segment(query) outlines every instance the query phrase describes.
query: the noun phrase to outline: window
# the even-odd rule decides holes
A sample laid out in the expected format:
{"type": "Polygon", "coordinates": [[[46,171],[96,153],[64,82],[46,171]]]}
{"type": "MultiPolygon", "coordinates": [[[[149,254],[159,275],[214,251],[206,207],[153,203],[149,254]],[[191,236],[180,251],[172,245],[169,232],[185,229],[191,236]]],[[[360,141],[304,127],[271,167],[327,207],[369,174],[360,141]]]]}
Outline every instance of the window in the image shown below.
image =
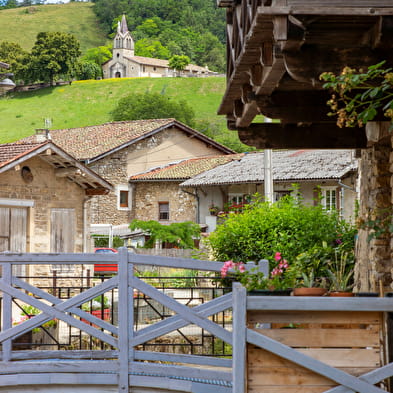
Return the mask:
{"type": "Polygon", "coordinates": [[[278,201],[285,196],[290,195],[291,195],[291,191],[287,190],[289,191],[274,191],[274,201],[276,202],[278,201]]]}
{"type": "Polygon", "coordinates": [[[321,189],[322,197],[322,201],[321,201],[323,206],[327,211],[331,211],[336,209],[337,205],[337,195],[336,188],[331,187],[331,188],[326,187],[322,187],[321,189]]]}
{"type": "Polygon", "coordinates": [[[169,202],[159,202],[159,220],[169,220],[169,202]]]}
{"type": "Polygon", "coordinates": [[[117,187],[117,209],[120,210],[130,210],[131,206],[131,195],[129,187],[126,185],[121,185],[117,187]]]}
{"type": "Polygon", "coordinates": [[[243,203],[243,194],[239,194],[241,193],[237,194],[229,194],[228,196],[228,200],[230,204],[238,205],[243,203]]]}
{"type": "Polygon", "coordinates": [[[127,208],[128,206],[128,191],[121,190],[120,193],[120,207],[127,208]]]}

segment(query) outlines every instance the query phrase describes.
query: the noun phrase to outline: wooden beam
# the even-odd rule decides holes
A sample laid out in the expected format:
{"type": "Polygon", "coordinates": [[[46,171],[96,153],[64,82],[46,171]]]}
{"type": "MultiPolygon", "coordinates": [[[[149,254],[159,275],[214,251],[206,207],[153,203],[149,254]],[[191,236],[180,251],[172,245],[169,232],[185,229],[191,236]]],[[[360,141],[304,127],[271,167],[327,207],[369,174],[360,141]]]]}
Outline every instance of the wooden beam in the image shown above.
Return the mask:
{"type": "Polygon", "coordinates": [[[109,190],[104,188],[89,188],[85,190],[85,195],[87,196],[104,195],[108,194],[109,192],[109,190]]]}
{"type": "Polygon", "coordinates": [[[61,168],[55,169],[55,176],[58,177],[63,177],[72,176],[78,173],[79,174],[81,174],[81,172],[78,168],[74,167],[69,167],[67,168],[61,168]]]}
{"type": "Polygon", "coordinates": [[[277,123],[253,123],[248,128],[238,129],[239,138],[244,144],[261,149],[269,148],[276,149],[299,149],[306,148],[327,149],[344,148],[348,149],[353,148],[367,148],[367,140],[364,128],[339,128],[333,123],[317,123],[305,125],[288,124],[284,125],[277,123]]]}
{"type": "Polygon", "coordinates": [[[393,7],[389,1],[389,0],[386,1],[384,7],[370,7],[369,5],[362,7],[353,7],[343,6],[345,3],[340,0],[335,5],[330,1],[328,7],[320,5],[316,6],[307,5],[303,6],[277,7],[258,7],[258,14],[267,15],[299,15],[338,16],[342,16],[346,15],[353,16],[375,16],[384,15],[388,16],[392,15],[393,7]]]}

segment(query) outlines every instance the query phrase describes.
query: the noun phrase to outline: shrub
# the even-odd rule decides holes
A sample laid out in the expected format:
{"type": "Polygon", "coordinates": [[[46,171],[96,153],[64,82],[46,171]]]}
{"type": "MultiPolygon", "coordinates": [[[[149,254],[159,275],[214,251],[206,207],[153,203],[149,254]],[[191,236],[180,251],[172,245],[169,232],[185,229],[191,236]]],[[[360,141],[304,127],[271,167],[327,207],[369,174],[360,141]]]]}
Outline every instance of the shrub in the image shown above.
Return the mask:
{"type": "Polygon", "coordinates": [[[257,198],[249,205],[244,206],[243,213],[230,213],[225,222],[216,229],[209,237],[207,241],[212,250],[213,256],[216,260],[231,260],[238,262],[257,261],[261,259],[269,260],[271,269],[274,265],[274,256],[276,252],[280,252],[290,262],[294,261],[298,255],[312,249],[317,245],[327,244],[332,252],[338,247],[344,250],[353,250],[354,246],[355,231],[354,227],[338,217],[336,213],[326,212],[321,205],[313,206],[305,205],[292,197],[287,197],[274,204],[263,202],[257,198]]]}

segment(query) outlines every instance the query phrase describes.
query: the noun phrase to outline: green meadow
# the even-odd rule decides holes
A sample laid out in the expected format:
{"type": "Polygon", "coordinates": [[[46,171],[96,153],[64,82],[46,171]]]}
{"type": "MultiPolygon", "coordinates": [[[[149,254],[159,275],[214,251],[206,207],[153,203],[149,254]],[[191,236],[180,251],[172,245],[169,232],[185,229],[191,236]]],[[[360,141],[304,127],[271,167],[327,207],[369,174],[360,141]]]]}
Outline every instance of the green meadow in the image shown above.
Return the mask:
{"type": "Polygon", "coordinates": [[[35,5],[28,7],[0,10],[0,41],[8,41],[17,43],[25,50],[30,51],[35,42],[38,32],[61,32],[73,34],[79,40],[81,47],[83,53],[90,48],[102,45],[106,45],[108,40],[98,23],[96,16],[93,11],[93,3],[75,2],[64,4],[35,5]]]}
{"type": "Polygon", "coordinates": [[[12,93],[0,98],[0,143],[11,142],[30,135],[34,134],[36,129],[44,127],[44,119],[48,118],[52,120],[52,129],[68,128],[100,124],[111,121],[110,113],[120,98],[133,93],[142,93],[148,91],[162,93],[174,100],[185,100],[194,110],[198,130],[204,132],[208,123],[210,130],[210,136],[216,140],[238,150],[240,144],[236,132],[227,130],[225,116],[220,116],[216,114],[225,90],[225,77],[210,77],[208,78],[131,78],[78,81],[74,82],[70,85],[46,88],[30,92],[12,93]]]}

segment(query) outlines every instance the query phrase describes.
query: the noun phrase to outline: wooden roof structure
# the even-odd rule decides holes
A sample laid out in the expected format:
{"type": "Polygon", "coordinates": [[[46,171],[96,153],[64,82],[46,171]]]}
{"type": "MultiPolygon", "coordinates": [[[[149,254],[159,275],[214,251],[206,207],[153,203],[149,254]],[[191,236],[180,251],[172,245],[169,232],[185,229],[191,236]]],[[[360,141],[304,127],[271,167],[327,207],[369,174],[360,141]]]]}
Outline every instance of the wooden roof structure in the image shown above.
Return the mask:
{"type": "Polygon", "coordinates": [[[367,142],[364,128],[338,128],[335,123],[336,119],[327,116],[329,93],[323,89],[319,77],[321,73],[328,71],[338,73],[346,66],[361,68],[386,60],[388,66],[393,65],[393,2],[388,0],[218,0],[218,6],[227,8],[227,88],[219,109],[218,113],[227,117],[228,128],[238,130],[240,141],[258,148],[366,148],[367,142]],[[279,119],[280,123],[252,123],[258,114],[274,119],[279,119]]]}

